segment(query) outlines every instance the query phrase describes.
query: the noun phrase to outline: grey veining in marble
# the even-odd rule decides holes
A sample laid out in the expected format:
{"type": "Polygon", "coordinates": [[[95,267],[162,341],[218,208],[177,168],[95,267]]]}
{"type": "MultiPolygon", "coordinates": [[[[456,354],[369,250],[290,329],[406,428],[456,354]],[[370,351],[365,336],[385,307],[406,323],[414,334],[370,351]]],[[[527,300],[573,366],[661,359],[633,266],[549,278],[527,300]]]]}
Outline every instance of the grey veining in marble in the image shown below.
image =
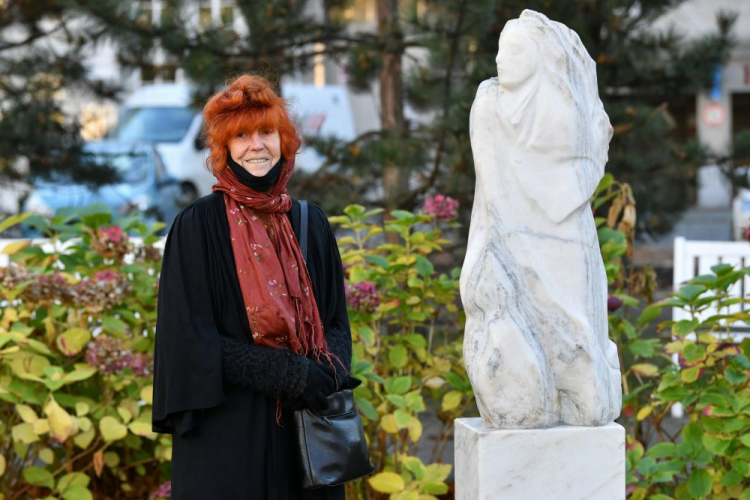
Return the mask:
{"type": "Polygon", "coordinates": [[[607,302],[607,281],[589,201],[604,172],[612,128],[598,95],[595,65],[575,32],[539,13],[525,9],[520,18],[507,23],[500,36],[497,60],[498,76],[480,84],[470,117],[471,141],[476,171],[476,186],[467,252],[461,275],[461,296],[467,316],[464,347],[466,365],[483,420],[497,428],[544,428],[563,424],[595,426],[611,422],[620,414],[622,394],[619,361],[615,344],[608,339],[607,302]]]}

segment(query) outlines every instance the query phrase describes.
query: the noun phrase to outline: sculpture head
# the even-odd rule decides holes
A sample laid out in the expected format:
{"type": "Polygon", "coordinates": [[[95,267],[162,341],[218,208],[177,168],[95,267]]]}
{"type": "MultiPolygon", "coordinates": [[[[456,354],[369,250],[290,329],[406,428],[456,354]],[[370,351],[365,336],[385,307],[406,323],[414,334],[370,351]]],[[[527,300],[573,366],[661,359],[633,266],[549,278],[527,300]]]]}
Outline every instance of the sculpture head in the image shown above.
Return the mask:
{"type": "Polygon", "coordinates": [[[533,161],[520,168],[513,169],[521,187],[543,210],[553,221],[559,222],[589,200],[604,173],[609,143],[613,130],[599,98],[595,64],[575,32],[537,12],[525,10],[518,19],[508,22],[501,33],[497,58],[498,77],[502,98],[501,120],[507,124],[512,135],[510,142],[537,153],[544,153],[545,161],[533,161]],[[550,186],[554,186],[554,192],[550,192],[550,186]]]}
{"type": "Polygon", "coordinates": [[[538,57],[537,51],[533,41],[524,35],[523,29],[518,28],[515,21],[509,21],[503,30],[500,37],[498,53],[496,57],[496,62],[498,74],[498,82],[504,89],[513,90],[530,78],[536,70],[538,57]]]}

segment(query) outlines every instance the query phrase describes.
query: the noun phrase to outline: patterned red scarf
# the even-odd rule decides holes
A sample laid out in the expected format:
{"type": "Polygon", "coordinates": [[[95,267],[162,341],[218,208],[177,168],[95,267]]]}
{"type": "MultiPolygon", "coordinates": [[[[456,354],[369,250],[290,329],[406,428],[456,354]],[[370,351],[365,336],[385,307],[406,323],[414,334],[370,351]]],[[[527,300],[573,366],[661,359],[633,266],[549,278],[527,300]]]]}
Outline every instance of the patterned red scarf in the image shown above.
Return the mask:
{"type": "Polygon", "coordinates": [[[254,191],[239,181],[228,166],[215,173],[219,182],[212,187],[213,191],[222,191],[224,196],[236,269],[252,334],[256,344],[277,348],[287,348],[300,355],[309,356],[319,362],[325,361],[332,366],[332,355],[328,349],[309,274],[296,238],[286,214],[293,203],[285,186],[294,169],[294,157],[283,164],[276,183],[269,192],[254,191]]]}

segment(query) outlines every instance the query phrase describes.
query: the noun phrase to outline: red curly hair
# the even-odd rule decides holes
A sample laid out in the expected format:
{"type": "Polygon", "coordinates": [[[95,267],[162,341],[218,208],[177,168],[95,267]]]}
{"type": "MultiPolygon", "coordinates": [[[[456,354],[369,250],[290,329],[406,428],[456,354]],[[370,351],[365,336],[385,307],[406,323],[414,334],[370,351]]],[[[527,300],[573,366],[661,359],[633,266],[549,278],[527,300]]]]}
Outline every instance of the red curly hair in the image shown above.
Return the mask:
{"type": "Polygon", "coordinates": [[[225,168],[227,164],[227,146],[230,139],[241,132],[251,133],[259,129],[277,130],[280,136],[281,152],[285,159],[293,158],[300,146],[302,140],[288,114],[286,100],[277,95],[273,90],[269,81],[259,76],[244,74],[229,82],[226,89],[218,92],[211,97],[203,108],[204,125],[203,130],[206,136],[206,147],[210,148],[209,160],[212,171],[225,168]]]}

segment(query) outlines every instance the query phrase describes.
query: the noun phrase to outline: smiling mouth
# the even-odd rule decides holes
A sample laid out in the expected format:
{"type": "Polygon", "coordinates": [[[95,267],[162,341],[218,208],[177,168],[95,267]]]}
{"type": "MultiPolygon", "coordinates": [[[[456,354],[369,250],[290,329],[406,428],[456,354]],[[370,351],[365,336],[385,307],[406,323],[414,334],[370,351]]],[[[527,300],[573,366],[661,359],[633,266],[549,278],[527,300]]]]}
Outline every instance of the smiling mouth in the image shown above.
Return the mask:
{"type": "Polygon", "coordinates": [[[263,163],[269,160],[266,158],[259,158],[261,159],[256,159],[242,160],[248,163],[263,163]]]}

